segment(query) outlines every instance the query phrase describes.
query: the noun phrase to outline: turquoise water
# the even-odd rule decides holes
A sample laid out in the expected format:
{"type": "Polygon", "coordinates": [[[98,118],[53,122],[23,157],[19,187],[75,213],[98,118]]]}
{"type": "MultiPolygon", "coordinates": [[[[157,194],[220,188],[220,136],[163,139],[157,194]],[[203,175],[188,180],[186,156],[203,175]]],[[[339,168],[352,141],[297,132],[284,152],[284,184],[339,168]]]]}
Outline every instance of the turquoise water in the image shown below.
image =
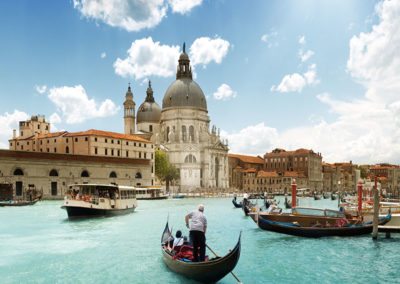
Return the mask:
{"type": "MultiPolygon", "coordinates": [[[[159,243],[169,213],[170,225],[174,230],[180,229],[187,234],[183,217],[199,203],[205,204],[205,213],[208,219],[207,242],[214,251],[222,255],[235,245],[240,231],[242,229],[242,254],[234,273],[245,283],[400,283],[400,235],[392,235],[392,239],[385,239],[382,233],[379,240],[374,242],[370,235],[358,237],[340,238],[306,239],[259,230],[254,222],[245,216],[240,209],[234,209],[230,198],[208,198],[202,199],[162,200],[158,201],[140,201],[137,212],[125,216],[69,221],[65,211],[60,209],[61,201],[42,201],[33,206],[17,208],[0,208],[0,283],[193,283],[186,279],[169,271],[163,263],[159,243]]],[[[336,208],[337,201],[324,200],[316,201],[308,198],[300,200],[300,205],[324,208],[336,208]]],[[[233,277],[229,274],[219,283],[236,283],[233,277]]]]}

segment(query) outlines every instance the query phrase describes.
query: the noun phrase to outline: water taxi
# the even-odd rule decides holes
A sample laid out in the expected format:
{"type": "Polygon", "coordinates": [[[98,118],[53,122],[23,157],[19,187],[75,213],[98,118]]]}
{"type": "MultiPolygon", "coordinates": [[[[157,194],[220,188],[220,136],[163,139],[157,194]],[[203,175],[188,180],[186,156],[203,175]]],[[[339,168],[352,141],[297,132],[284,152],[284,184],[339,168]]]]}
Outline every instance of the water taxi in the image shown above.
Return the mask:
{"type": "Polygon", "coordinates": [[[107,184],[74,184],[69,186],[68,194],[66,195],[62,208],[66,210],[69,218],[71,218],[105,216],[110,216],[126,214],[133,212],[137,206],[136,191],[135,187],[107,184]]]}
{"type": "Polygon", "coordinates": [[[168,194],[165,194],[162,189],[161,187],[144,187],[142,188],[136,188],[136,196],[137,200],[153,200],[166,199],[168,198],[168,194]]]}

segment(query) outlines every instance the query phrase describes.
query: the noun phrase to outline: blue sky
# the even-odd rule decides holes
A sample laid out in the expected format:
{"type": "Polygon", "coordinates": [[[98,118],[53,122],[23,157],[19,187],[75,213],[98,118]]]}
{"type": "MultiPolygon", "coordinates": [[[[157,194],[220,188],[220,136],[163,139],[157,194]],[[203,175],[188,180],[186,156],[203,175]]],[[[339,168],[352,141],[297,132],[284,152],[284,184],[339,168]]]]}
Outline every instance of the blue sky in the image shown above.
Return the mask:
{"type": "Polygon", "coordinates": [[[277,147],[289,149],[308,148],[321,153],[325,161],[332,162],[353,161],[357,163],[400,162],[400,64],[400,6],[399,1],[373,1],[365,0],[341,1],[315,0],[281,1],[166,0],[40,1],[0,1],[1,35],[0,74],[0,147],[6,148],[18,121],[36,114],[44,114],[52,123],[53,130],[79,131],[93,128],[119,132],[123,132],[122,105],[129,81],[138,107],[144,100],[147,80],[151,79],[156,101],[161,105],[165,90],[175,78],[177,59],[184,41],[193,64],[197,80],[206,95],[211,123],[221,129],[221,136],[228,139],[232,153],[261,155],[277,147]]]}

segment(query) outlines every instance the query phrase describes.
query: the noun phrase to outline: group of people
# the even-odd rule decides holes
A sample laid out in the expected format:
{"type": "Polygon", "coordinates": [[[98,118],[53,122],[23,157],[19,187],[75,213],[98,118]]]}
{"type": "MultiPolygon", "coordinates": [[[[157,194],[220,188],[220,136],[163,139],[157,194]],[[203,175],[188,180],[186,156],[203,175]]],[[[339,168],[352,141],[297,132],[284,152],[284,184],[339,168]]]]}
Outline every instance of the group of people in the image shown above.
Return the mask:
{"type": "Polygon", "coordinates": [[[186,237],[182,235],[182,233],[179,229],[176,233],[175,238],[172,239],[169,244],[171,250],[173,250],[184,245],[189,244],[193,247],[193,262],[200,262],[205,261],[206,241],[205,235],[207,230],[207,219],[204,213],[204,205],[200,204],[197,208],[198,209],[191,212],[185,216],[185,220],[186,226],[189,230],[189,243],[186,237]]]}

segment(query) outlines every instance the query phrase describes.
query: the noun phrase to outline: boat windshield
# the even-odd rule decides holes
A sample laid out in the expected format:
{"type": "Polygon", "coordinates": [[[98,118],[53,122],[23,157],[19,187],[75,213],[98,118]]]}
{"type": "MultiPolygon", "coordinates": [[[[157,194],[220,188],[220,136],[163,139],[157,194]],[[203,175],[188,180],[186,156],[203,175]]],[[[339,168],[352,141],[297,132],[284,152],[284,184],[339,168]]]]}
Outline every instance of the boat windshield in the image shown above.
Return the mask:
{"type": "Polygon", "coordinates": [[[304,215],[317,216],[324,216],[334,218],[345,218],[345,214],[343,212],[332,210],[327,209],[309,208],[301,208],[297,207],[292,209],[292,214],[304,215]]]}

